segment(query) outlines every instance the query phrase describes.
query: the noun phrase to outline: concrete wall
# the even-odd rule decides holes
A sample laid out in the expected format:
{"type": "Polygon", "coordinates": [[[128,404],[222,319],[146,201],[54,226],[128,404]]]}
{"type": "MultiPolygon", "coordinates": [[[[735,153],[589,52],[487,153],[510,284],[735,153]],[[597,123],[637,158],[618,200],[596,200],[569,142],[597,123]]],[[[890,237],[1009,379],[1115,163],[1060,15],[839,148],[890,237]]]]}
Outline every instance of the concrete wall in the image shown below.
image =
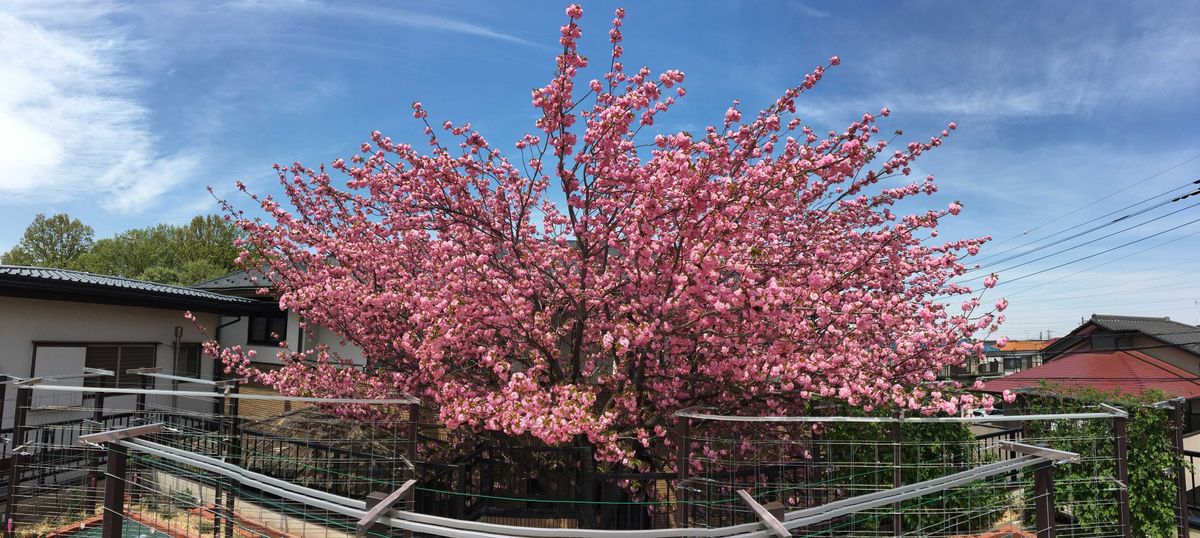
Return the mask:
{"type": "MultiPolygon", "coordinates": [[[[175,310],[4,297],[0,297],[0,373],[22,377],[31,376],[34,353],[34,342],[54,342],[84,344],[123,343],[156,343],[156,364],[165,373],[174,372],[174,327],[183,327],[182,343],[200,343],[206,339],[193,323],[183,317],[184,312],[175,310]]],[[[29,416],[31,423],[41,423],[72,418],[81,414],[62,411],[33,411],[29,416]]],[[[11,427],[16,393],[10,388],[6,393],[3,428],[11,427]]],[[[55,396],[43,396],[41,403],[78,404],[77,398],[59,393],[55,396]]],[[[218,316],[196,312],[197,319],[211,334],[219,320],[218,316]]],[[[105,406],[133,408],[133,397],[121,397],[107,400],[105,406]]],[[[214,360],[201,357],[201,377],[212,379],[214,360]]],[[[192,384],[181,384],[178,389],[211,391],[212,387],[192,384]]],[[[66,360],[65,355],[47,351],[39,360],[66,360]]],[[[172,381],[154,380],[153,388],[172,389],[172,381]]],[[[151,399],[150,404],[169,404],[166,396],[157,400],[151,399]]],[[[180,406],[194,407],[185,401],[180,406]]],[[[44,362],[38,369],[49,368],[44,362]]]]}

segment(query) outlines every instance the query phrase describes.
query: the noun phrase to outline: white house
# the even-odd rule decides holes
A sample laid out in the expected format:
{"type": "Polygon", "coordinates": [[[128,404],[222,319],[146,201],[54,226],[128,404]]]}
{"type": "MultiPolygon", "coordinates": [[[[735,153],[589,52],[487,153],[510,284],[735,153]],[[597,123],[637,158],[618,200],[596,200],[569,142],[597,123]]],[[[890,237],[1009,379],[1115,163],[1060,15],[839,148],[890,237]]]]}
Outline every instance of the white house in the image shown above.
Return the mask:
{"type": "Polygon", "coordinates": [[[258,294],[259,289],[270,288],[270,283],[260,276],[255,276],[246,271],[238,271],[194,285],[194,289],[226,295],[250,298],[275,305],[274,307],[249,316],[226,316],[222,318],[223,331],[219,342],[226,347],[240,345],[256,351],[256,366],[269,368],[280,363],[277,357],[280,342],[286,342],[290,351],[302,351],[309,347],[321,344],[329,346],[330,350],[359,367],[364,366],[366,361],[361,350],[351,344],[342,345],[340,335],[323,327],[308,327],[314,333],[309,339],[300,334],[301,318],[295,313],[282,311],[278,308],[277,297],[271,294],[258,294]]]}
{"type": "MultiPolygon", "coordinates": [[[[68,270],[0,265],[0,374],[20,378],[80,375],[86,367],[114,371],[115,376],[64,378],[54,383],[91,386],[141,387],[145,382],[150,388],[213,391],[211,385],[155,379],[127,373],[132,368],[159,367],[163,373],[209,380],[214,379],[214,361],[202,355],[199,343],[206,339],[194,323],[183,316],[189,310],[210,333],[226,329],[220,326],[222,316],[254,316],[270,307],[261,302],[199,290],[68,270]]],[[[29,423],[44,423],[76,416],[60,408],[84,405],[83,396],[77,393],[39,395],[34,401],[29,423]]],[[[2,428],[12,428],[15,390],[6,391],[2,428]]],[[[127,404],[134,405],[132,396],[123,396],[127,404]]],[[[205,410],[198,401],[196,410],[205,410]]]]}

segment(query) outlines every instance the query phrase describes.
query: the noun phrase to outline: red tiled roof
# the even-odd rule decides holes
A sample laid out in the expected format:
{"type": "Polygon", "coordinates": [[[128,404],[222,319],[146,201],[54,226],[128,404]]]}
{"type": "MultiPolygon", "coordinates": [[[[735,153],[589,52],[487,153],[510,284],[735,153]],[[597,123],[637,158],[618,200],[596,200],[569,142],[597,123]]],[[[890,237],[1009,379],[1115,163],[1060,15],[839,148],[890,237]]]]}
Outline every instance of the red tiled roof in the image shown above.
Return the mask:
{"type": "Polygon", "coordinates": [[[1117,351],[1074,353],[1063,355],[1042,365],[1007,376],[985,382],[984,391],[995,392],[1028,388],[1037,389],[1042,381],[1067,387],[1089,387],[1106,391],[1117,389],[1130,394],[1137,394],[1149,389],[1158,389],[1171,396],[1189,398],[1200,397],[1200,377],[1141,352],[1129,350],[1117,351]]]}
{"type": "Polygon", "coordinates": [[[1007,344],[999,349],[1002,351],[1037,351],[1045,348],[1050,343],[1049,341],[1033,340],[1010,340],[1007,344]]]}

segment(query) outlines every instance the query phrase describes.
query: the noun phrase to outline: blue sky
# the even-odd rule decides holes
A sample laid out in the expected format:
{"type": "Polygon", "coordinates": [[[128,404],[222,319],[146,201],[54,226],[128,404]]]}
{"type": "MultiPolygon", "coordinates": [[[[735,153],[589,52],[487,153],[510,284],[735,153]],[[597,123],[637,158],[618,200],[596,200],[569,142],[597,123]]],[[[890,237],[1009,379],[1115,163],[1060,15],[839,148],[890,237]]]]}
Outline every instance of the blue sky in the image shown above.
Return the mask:
{"type": "MultiPolygon", "coordinates": [[[[565,2],[348,3],[312,0],[230,2],[0,3],[0,249],[10,249],[35,213],[67,212],[96,228],[97,237],[217,210],[204,186],[228,195],[239,178],[261,193],[273,188],[272,162],[320,163],[347,156],[376,128],[398,139],[421,141],[408,104],[421,99],[435,120],[470,121],[494,142],[514,139],[533,125],[528,91],[548,79],[565,2]]],[[[844,60],[803,102],[802,116],[818,130],[839,129],[855,117],[887,105],[894,113],[884,125],[922,140],[952,120],[960,126],[945,146],[921,160],[916,173],[937,175],[942,191],[919,205],[931,207],[961,199],[967,210],[944,225],[942,237],[993,234],[993,261],[1041,244],[1023,245],[1200,178],[1200,2],[733,2],[628,2],[625,63],[686,72],[688,97],[655,125],[663,131],[692,130],[720,120],[731,99],[740,98],[746,110],[757,108],[834,53],[844,60]]],[[[1046,271],[999,287],[988,298],[1006,294],[1013,304],[1004,334],[1017,338],[1064,333],[1092,312],[1166,316],[1190,323],[1200,322],[1200,223],[1165,231],[1200,217],[1199,206],[1064,253],[1001,272],[1002,281],[1046,271]],[[1053,266],[1140,238],[1142,242],[1057,269],[1053,266]]],[[[615,3],[585,2],[583,53],[605,55],[607,26],[615,3]]],[[[1048,254],[1199,201],[1189,198],[1038,253],[1048,254]]],[[[998,270],[1038,256],[993,265],[998,270]]]]}

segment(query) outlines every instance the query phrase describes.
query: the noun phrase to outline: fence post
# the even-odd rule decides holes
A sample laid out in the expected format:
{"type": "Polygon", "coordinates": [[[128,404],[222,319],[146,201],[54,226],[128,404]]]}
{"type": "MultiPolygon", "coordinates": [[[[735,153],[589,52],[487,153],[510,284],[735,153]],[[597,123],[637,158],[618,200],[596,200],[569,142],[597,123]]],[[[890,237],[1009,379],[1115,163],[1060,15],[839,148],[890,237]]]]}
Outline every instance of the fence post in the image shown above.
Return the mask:
{"type": "MultiPolygon", "coordinates": [[[[91,450],[92,455],[90,459],[87,484],[88,488],[86,494],[88,499],[87,506],[93,511],[100,501],[99,486],[101,455],[99,450],[91,450]]],[[[93,394],[93,409],[92,420],[94,423],[95,432],[103,431],[104,427],[104,406],[105,394],[101,392],[97,392],[93,394]]]]}
{"type": "MultiPolygon", "coordinates": [[[[902,450],[901,448],[902,436],[901,428],[902,424],[902,415],[897,411],[894,415],[895,421],[891,430],[892,453],[893,459],[893,487],[898,488],[902,486],[902,475],[901,468],[902,450]]],[[[892,506],[893,512],[892,518],[893,536],[901,536],[902,532],[902,523],[901,506],[899,502],[892,506]]]]}
{"type": "Polygon", "coordinates": [[[688,495],[685,485],[688,476],[690,421],[687,417],[679,417],[677,429],[677,462],[676,511],[676,525],[679,529],[688,527],[688,512],[686,504],[688,495]]]}
{"type": "Polygon", "coordinates": [[[462,465],[457,468],[455,472],[455,476],[457,484],[456,488],[460,493],[455,502],[454,510],[456,519],[466,519],[466,508],[468,481],[468,477],[469,465],[462,465]]]}
{"type": "MultiPolygon", "coordinates": [[[[240,426],[239,399],[231,396],[239,394],[239,385],[235,383],[226,398],[230,411],[231,416],[229,429],[230,433],[229,456],[227,461],[236,467],[241,465],[242,444],[240,426]]],[[[225,538],[232,538],[234,533],[236,489],[234,482],[230,479],[226,494],[225,521],[225,538]]]]}
{"type": "Polygon", "coordinates": [[[1188,510],[1186,492],[1186,479],[1182,463],[1183,449],[1184,416],[1183,411],[1184,401],[1181,397],[1171,402],[1170,412],[1172,439],[1174,449],[1175,467],[1177,486],[1177,497],[1178,529],[1180,538],[1187,538],[1189,534],[1188,510]]]}
{"type": "Polygon", "coordinates": [[[1037,466],[1034,471],[1035,479],[1035,508],[1037,524],[1037,538],[1055,538],[1056,530],[1053,479],[1053,462],[1046,462],[1037,466]]]}
{"type": "Polygon", "coordinates": [[[581,511],[582,521],[581,529],[590,529],[595,527],[595,506],[593,502],[595,497],[594,468],[594,459],[592,446],[583,446],[579,452],[581,457],[581,481],[580,479],[581,492],[580,499],[585,503],[581,511]]]}
{"type": "Polygon", "coordinates": [[[126,470],[127,450],[124,446],[113,443],[108,443],[108,455],[105,484],[104,507],[102,518],[102,538],[121,538],[124,513],[125,474],[126,470]]]}
{"type": "Polygon", "coordinates": [[[1132,538],[1132,532],[1129,502],[1128,450],[1127,417],[1117,415],[1114,419],[1114,431],[1116,439],[1117,477],[1121,487],[1118,491],[1118,501],[1119,519],[1123,538],[1132,538]]]}
{"type": "Polygon", "coordinates": [[[413,466],[413,478],[417,477],[416,467],[418,459],[418,447],[420,419],[420,404],[409,404],[409,411],[408,413],[410,422],[407,443],[407,456],[411,465],[413,466]]]}
{"type": "MultiPolygon", "coordinates": [[[[228,401],[226,396],[214,398],[214,416],[217,422],[217,457],[219,458],[226,453],[227,444],[222,440],[227,430],[225,421],[228,401]]],[[[216,477],[213,483],[214,492],[213,505],[213,527],[212,534],[213,538],[219,538],[225,519],[222,506],[224,477],[216,477]]]]}
{"type": "Polygon", "coordinates": [[[15,517],[20,477],[20,469],[23,458],[19,449],[25,444],[25,429],[28,410],[32,401],[32,388],[21,386],[17,390],[14,413],[14,427],[10,447],[10,462],[8,492],[6,511],[5,535],[11,537],[16,535],[15,528],[16,524],[15,517]]]}

